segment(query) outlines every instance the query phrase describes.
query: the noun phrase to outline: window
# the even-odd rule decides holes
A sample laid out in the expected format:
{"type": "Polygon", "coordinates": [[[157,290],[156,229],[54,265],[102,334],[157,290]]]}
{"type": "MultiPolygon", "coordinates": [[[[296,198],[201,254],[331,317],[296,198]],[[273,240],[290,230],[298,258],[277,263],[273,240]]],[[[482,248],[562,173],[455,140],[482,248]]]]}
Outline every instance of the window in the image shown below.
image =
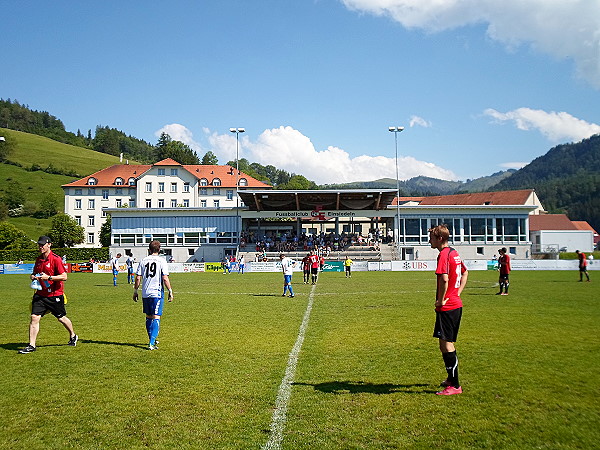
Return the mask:
{"type": "Polygon", "coordinates": [[[123,189],[121,188],[116,188],[115,190],[115,194],[118,195],[122,195],[123,193],[123,189]]]}
{"type": "Polygon", "coordinates": [[[90,177],[87,184],[90,185],[95,185],[97,184],[97,180],[93,177],[90,177]]]}
{"type": "Polygon", "coordinates": [[[75,189],[75,195],[82,195],[82,189],[75,189]]]}
{"type": "Polygon", "coordinates": [[[165,183],[163,182],[159,182],[158,185],[158,192],[160,193],[164,193],[165,191],[165,183]]]}
{"type": "Polygon", "coordinates": [[[220,188],[213,188],[213,195],[220,195],[220,188]]]}
{"type": "Polygon", "coordinates": [[[203,187],[205,188],[200,188],[200,195],[207,195],[207,188],[203,187]]]}
{"type": "Polygon", "coordinates": [[[130,198],[129,205],[131,208],[135,208],[136,207],[136,203],[135,200],[131,199],[130,198]]]}
{"type": "Polygon", "coordinates": [[[214,200],[213,203],[215,208],[219,208],[220,206],[220,201],[218,200],[214,200]]]}
{"type": "Polygon", "coordinates": [[[135,179],[136,178],[130,177],[128,181],[128,184],[131,186],[135,185],[135,179]]]}
{"type": "Polygon", "coordinates": [[[221,186],[221,180],[218,178],[214,178],[212,182],[212,185],[215,186],[221,186]]]}
{"type": "Polygon", "coordinates": [[[248,182],[247,179],[243,178],[240,178],[239,181],[239,186],[248,186],[248,182]]]}
{"type": "Polygon", "coordinates": [[[81,209],[82,207],[82,200],[80,199],[76,199],[75,202],[75,209],[81,209]]]}
{"type": "Polygon", "coordinates": [[[185,208],[189,207],[189,199],[184,199],[183,202],[183,207],[187,207],[185,208]]]}
{"type": "Polygon", "coordinates": [[[109,196],[109,190],[107,189],[103,189],[102,192],[102,199],[107,200],[108,200],[109,196]]]}
{"type": "Polygon", "coordinates": [[[183,188],[183,192],[188,193],[190,192],[190,184],[189,182],[185,182],[183,188]]]}
{"type": "Polygon", "coordinates": [[[170,172],[171,174],[171,176],[177,176],[178,174],[178,169],[174,168],[172,168],[170,172]]]}
{"type": "Polygon", "coordinates": [[[122,207],[122,199],[116,199],[116,207],[118,208],[122,207]]]}
{"type": "Polygon", "coordinates": [[[516,247],[509,247],[509,253],[513,255],[516,255],[516,247]]]}
{"type": "Polygon", "coordinates": [[[87,236],[87,243],[90,244],[94,244],[94,240],[95,234],[93,233],[88,233],[87,236]]]}
{"type": "Polygon", "coordinates": [[[200,205],[202,208],[206,208],[207,206],[207,200],[202,200],[200,201],[200,205]]]}
{"type": "Polygon", "coordinates": [[[88,226],[92,226],[91,227],[95,226],[95,217],[94,215],[90,215],[89,217],[88,215],[88,226]]]}
{"type": "Polygon", "coordinates": [[[95,188],[88,188],[88,195],[95,195],[95,188]]]}
{"type": "Polygon", "coordinates": [[[102,210],[101,217],[104,218],[106,218],[107,217],[107,213],[103,208],[102,210]]]}
{"type": "Polygon", "coordinates": [[[164,208],[164,199],[159,199],[158,202],[158,208],[164,208]]]}
{"type": "Polygon", "coordinates": [[[152,192],[152,183],[150,182],[146,182],[145,185],[145,192],[152,192]]]}
{"type": "Polygon", "coordinates": [[[227,190],[226,193],[227,200],[232,200],[233,198],[233,190],[227,190]]]}
{"type": "Polygon", "coordinates": [[[208,180],[206,178],[202,178],[200,181],[200,186],[207,186],[208,184],[208,180]]]}
{"type": "Polygon", "coordinates": [[[121,177],[117,177],[114,184],[117,185],[123,185],[123,179],[121,177]]]}
{"type": "Polygon", "coordinates": [[[171,199],[171,208],[176,208],[177,206],[177,200],[175,199],[171,199]]]}
{"type": "Polygon", "coordinates": [[[77,225],[81,226],[81,216],[75,216],[75,219],[77,223],[77,225]]]}
{"type": "Polygon", "coordinates": [[[172,182],[170,188],[170,192],[172,193],[176,193],[177,191],[177,184],[176,182],[172,182]]]}
{"type": "Polygon", "coordinates": [[[151,199],[146,199],[145,203],[145,207],[147,208],[151,208],[151,199]]]}
{"type": "Polygon", "coordinates": [[[480,255],[483,255],[484,253],[484,247],[477,247],[476,249],[476,253],[480,255]]]}
{"type": "Polygon", "coordinates": [[[95,209],[95,200],[93,199],[89,199],[88,202],[88,209],[95,209]]]}
{"type": "Polygon", "coordinates": [[[165,174],[165,169],[163,168],[159,168],[158,171],[158,175],[160,176],[164,176],[165,174]]]}

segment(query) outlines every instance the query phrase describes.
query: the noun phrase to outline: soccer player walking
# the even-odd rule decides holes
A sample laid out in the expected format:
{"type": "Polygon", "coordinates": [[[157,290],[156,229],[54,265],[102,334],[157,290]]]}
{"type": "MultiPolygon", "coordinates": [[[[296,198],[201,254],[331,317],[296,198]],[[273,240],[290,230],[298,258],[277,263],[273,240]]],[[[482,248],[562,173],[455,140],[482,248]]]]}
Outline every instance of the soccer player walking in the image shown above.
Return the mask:
{"type": "Polygon", "coordinates": [[[66,314],[64,298],[64,282],[68,278],[61,258],[51,251],[51,239],[47,236],[41,236],[38,240],[40,255],[35,262],[33,272],[30,277],[32,281],[36,279],[39,283],[38,289],[34,295],[32,300],[31,317],[29,329],[29,345],[19,351],[22,355],[36,351],[36,342],[41,319],[49,310],[65,328],[69,332],[70,338],[68,342],[68,346],[77,346],[78,338],[74,331],[72,323],[66,314]]]}
{"type": "Polygon", "coordinates": [[[579,263],[579,275],[580,277],[579,282],[583,282],[583,275],[585,274],[586,278],[589,283],[590,279],[590,278],[587,271],[587,263],[586,254],[583,252],[578,251],[580,250],[576,250],[576,254],[578,255],[579,263]]]}
{"type": "Polygon", "coordinates": [[[504,247],[498,250],[499,254],[498,262],[499,266],[499,292],[495,295],[508,295],[509,281],[509,276],[511,269],[510,261],[510,257],[507,253],[507,249],[504,247]]]}
{"type": "Polygon", "coordinates": [[[159,256],[160,248],[160,242],[156,240],[149,243],[149,256],[145,257],[138,265],[134,286],[133,301],[138,302],[138,289],[141,283],[142,287],[143,311],[146,315],[146,328],[149,339],[149,344],[148,349],[153,350],[157,349],[158,341],[157,341],[164,302],[164,291],[163,282],[169,292],[168,299],[169,303],[173,301],[173,293],[170,282],[168,268],[166,260],[159,256]]]}
{"type": "Polygon", "coordinates": [[[344,262],[345,272],[346,278],[351,277],[351,267],[353,263],[349,256],[347,256],[344,262]]]}
{"type": "Polygon", "coordinates": [[[113,285],[117,287],[117,278],[119,271],[119,266],[118,268],[119,260],[119,259],[122,255],[119,253],[117,253],[116,257],[112,258],[110,262],[112,268],[113,278],[113,285]]]}
{"type": "Polygon", "coordinates": [[[282,297],[285,297],[288,290],[290,294],[289,297],[292,298],[295,296],[293,292],[292,283],[293,268],[296,266],[296,261],[292,260],[291,258],[287,257],[283,253],[279,255],[279,257],[281,262],[283,275],[284,277],[283,292],[282,297]]]}
{"type": "Polygon", "coordinates": [[[439,338],[439,346],[447,372],[447,379],[441,383],[443,390],[436,393],[440,395],[462,394],[462,388],[459,383],[458,362],[455,346],[462,316],[462,301],[460,296],[467,282],[468,272],[457,251],[448,245],[449,233],[447,226],[443,224],[429,229],[429,240],[431,247],[439,250],[436,269],[437,283],[435,304],[436,318],[433,337],[439,338]]]}

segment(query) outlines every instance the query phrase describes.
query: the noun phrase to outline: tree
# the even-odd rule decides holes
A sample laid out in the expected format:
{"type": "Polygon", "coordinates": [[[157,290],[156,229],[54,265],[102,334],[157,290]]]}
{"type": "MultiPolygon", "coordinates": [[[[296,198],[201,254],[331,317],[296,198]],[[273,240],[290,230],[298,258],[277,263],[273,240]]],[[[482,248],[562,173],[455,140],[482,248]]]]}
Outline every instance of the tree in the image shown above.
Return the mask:
{"type": "Polygon", "coordinates": [[[105,223],[101,227],[99,234],[99,239],[102,247],[109,247],[111,244],[111,237],[112,223],[111,216],[107,216],[105,223]]]}
{"type": "Polygon", "coordinates": [[[42,218],[49,218],[57,214],[58,210],[56,199],[51,194],[47,194],[42,198],[38,212],[38,216],[42,218]]]}
{"type": "Polygon", "coordinates": [[[165,143],[160,143],[166,141],[166,139],[162,140],[164,134],[165,138],[171,139],[163,132],[157,146],[157,155],[159,160],[170,158],[181,164],[190,165],[200,164],[198,157],[192,149],[181,141],[174,141],[172,140],[165,143]]]}
{"type": "Polygon", "coordinates": [[[13,152],[17,145],[16,142],[11,135],[4,133],[0,132],[0,161],[6,161],[12,152],[13,152]]]}
{"type": "Polygon", "coordinates": [[[208,151],[203,157],[201,161],[201,164],[206,165],[217,165],[218,163],[218,159],[216,155],[211,151],[208,151]]]}
{"type": "Polygon", "coordinates": [[[62,213],[55,216],[52,220],[52,225],[49,234],[53,241],[55,247],[70,247],[76,244],[80,244],[84,242],[84,228],[78,224],[76,220],[67,214],[62,213]]]}
{"type": "Polygon", "coordinates": [[[35,243],[21,230],[12,224],[7,222],[0,222],[0,250],[23,249],[31,249],[35,248],[35,243]]]}
{"type": "Polygon", "coordinates": [[[24,190],[21,185],[18,181],[11,181],[6,189],[3,201],[9,209],[14,209],[19,207],[25,203],[25,197],[24,190]]]}

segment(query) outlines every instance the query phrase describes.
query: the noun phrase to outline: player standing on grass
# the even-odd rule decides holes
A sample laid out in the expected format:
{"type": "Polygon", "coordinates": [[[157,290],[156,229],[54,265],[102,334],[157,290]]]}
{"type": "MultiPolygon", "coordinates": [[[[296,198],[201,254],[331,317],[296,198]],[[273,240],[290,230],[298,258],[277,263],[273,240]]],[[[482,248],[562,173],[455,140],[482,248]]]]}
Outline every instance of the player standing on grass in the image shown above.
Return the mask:
{"type": "Polygon", "coordinates": [[[31,316],[29,331],[29,345],[19,351],[22,355],[36,351],[36,342],[41,319],[49,310],[67,330],[70,336],[68,346],[77,346],[78,336],[74,333],[72,322],[66,315],[64,299],[64,282],[68,278],[61,258],[51,251],[51,239],[47,236],[41,236],[38,240],[40,255],[35,262],[33,272],[30,277],[32,281],[37,279],[40,284],[32,299],[31,316]]]}
{"type": "Polygon", "coordinates": [[[112,270],[113,276],[113,282],[114,286],[117,286],[117,278],[119,271],[119,266],[118,268],[119,260],[118,262],[119,259],[122,255],[119,253],[117,253],[116,257],[112,258],[110,262],[112,270]]]}
{"type": "Polygon", "coordinates": [[[282,297],[286,297],[286,290],[289,290],[290,295],[288,296],[293,299],[295,295],[294,295],[292,287],[292,281],[293,269],[296,265],[296,261],[292,260],[291,258],[287,257],[283,253],[279,255],[279,257],[281,262],[283,275],[284,277],[283,292],[282,297]]]}
{"type": "Polygon", "coordinates": [[[146,315],[146,328],[149,339],[148,350],[156,350],[158,343],[157,338],[159,333],[161,316],[164,303],[164,291],[163,282],[169,291],[168,301],[173,302],[173,292],[170,284],[168,267],[165,259],[159,256],[160,248],[160,242],[156,240],[149,243],[149,256],[145,257],[138,265],[134,286],[133,301],[138,302],[138,288],[142,283],[142,289],[143,311],[146,315]]]}
{"type": "Polygon", "coordinates": [[[580,250],[576,250],[576,254],[578,255],[579,261],[579,275],[580,277],[579,282],[583,282],[583,275],[585,274],[586,277],[588,282],[590,281],[590,278],[587,271],[587,263],[586,254],[583,252],[578,251],[580,250]]]}
{"type": "Polygon", "coordinates": [[[509,281],[509,276],[511,269],[510,261],[510,257],[507,253],[507,249],[504,247],[498,250],[499,254],[498,262],[499,266],[499,292],[495,295],[508,295],[509,281]],[[502,291],[504,287],[504,292],[502,291]]]}
{"type": "Polygon", "coordinates": [[[317,283],[319,270],[320,261],[319,257],[314,250],[311,250],[309,258],[309,260],[311,267],[311,280],[313,286],[317,283]]]}
{"type": "Polygon", "coordinates": [[[308,284],[310,280],[311,266],[310,258],[310,254],[309,252],[301,261],[303,273],[303,278],[304,284],[308,284]]]}
{"type": "Polygon", "coordinates": [[[346,258],[344,262],[345,272],[346,277],[351,277],[351,267],[353,263],[349,256],[346,256],[346,258]]]}
{"type": "Polygon", "coordinates": [[[439,250],[436,269],[437,281],[436,298],[435,302],[436,318],[433,337],[439,338],[439,346],[445,365],[448,377],[441,385],[444,389],[436,394],[440,395],[447,395],[462,394],[462,389],[459,382],[458,367],[458,361],[455,346],[462,316],[462,301],[460,296],[467,282],[468,272],[457,251],[448,245],[449,233],[447,226],[443,224],[429,229],[429,240],[431,247],[439,250]]]}

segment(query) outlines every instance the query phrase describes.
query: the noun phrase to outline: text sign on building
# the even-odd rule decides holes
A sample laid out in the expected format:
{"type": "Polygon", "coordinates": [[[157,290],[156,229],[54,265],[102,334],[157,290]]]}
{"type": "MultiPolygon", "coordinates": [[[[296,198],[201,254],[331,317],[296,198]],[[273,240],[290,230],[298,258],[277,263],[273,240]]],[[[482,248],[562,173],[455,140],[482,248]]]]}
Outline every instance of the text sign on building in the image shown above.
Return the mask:
{"type": "Polygon", "coordinates": [[[352,211],[328,210],[314,210],[312,211],[268,211],[260,212],[260,217],[289,218],[294,218],[318,220],[328,220],[336,218],[351,217],[355,217],[357,216],[356,212],[352,211]]]}

